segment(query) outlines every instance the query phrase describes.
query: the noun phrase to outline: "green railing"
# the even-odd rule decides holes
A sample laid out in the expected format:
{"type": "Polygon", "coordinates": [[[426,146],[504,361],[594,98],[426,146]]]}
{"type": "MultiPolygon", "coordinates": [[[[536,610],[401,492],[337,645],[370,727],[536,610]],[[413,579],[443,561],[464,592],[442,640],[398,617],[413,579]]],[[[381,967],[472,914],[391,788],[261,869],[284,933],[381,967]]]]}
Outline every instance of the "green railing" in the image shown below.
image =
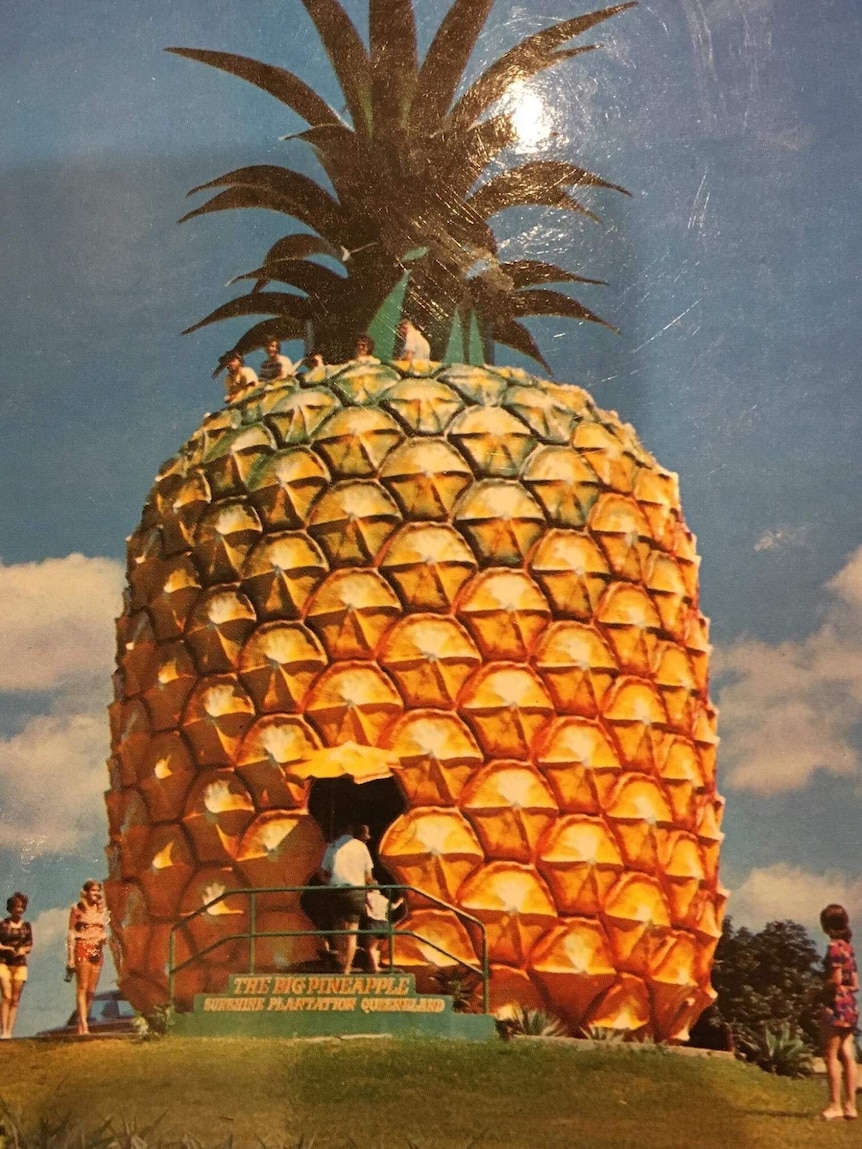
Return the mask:
{"type": "MultiPolygon", "coordinates": [[[[172,925],[169,936],[168,994],[170,1003],[174,1004],[175,975],[184,969],[196,963],[207,954],[229,943],[244,940],[249,942],[249,975],[256,974],[256,944],[258,939],[301,937],[329,938],[354,934],[360,936],[377,936],[378,931],[370,929],[326,929],[259,931],[257,927],[257,899],[265,895],[312,892],[324,895],[334,887],[315,885],[281,887],[228,889],[172,925]],[[176,931],[220,902],[245,895],[251,898],[248,930],[224,935],[178,964],[176,960],[176,931]]],[[[489,1013],[489,982],[490,976],[487,937],[484,924],[474,916],[416,887],[401,885],[381,885],[374,887],[385,894],[415,893],[425,901],[452,912],[462,921],[469,923],[479,931],[481,942],[481,964],[477,966],[459,957],[416,931],[399,929],[392,919],[392,900],[390,896],[387,912],[388,970],[393,971],[394,938],[411,937],[453,961],[457,965],[479,976],[482,983],[482,1013],[489,1013]]],[[[351,890],[368,890],[367,886],[335,887],[340,892],[351,890]]]]}

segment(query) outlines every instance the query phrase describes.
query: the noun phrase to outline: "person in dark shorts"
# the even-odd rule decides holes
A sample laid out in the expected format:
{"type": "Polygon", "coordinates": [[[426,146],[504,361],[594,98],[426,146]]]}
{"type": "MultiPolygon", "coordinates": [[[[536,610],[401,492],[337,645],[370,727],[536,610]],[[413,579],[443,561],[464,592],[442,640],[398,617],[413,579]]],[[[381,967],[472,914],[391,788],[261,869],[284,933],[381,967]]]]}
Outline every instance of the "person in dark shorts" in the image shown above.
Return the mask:
{"type": "Polygon", "coordinates": [[[11,1039],[21,995],[27,978],[27,956],[31,951],[33,943],[31,923],[22,920],[28,904],[28,896],[16,891],[6,902],[8,916],[0,922],[0,1021],[0,1039],[11,1039]]]}
{"type": "Polygon", "coordinates": [[[402,906],[403,898],[399,897],[392,899],[375,886],[367,891],[365,903],[365,915],[362,921],[363,928],[372,932],[365,936],[365,948],[368,956],[370,971],[376,973],[380,971],[380,942],[389,936],[389,923],[393,912],[402,906]]]}
{"type": "MultiPolygon", "coordinates": [[[[331,889],[331,906],[335,928],[343,930],[357,930],[365,908],[365,886],[373,885],[373,862],[366,843],[371,837],[367,826],[357,824],[352,826],[327,846],[321,867],[323,877],[331,889]]],[[[357,933],[351,931],[335,939],[341,972],[350,973],[357,946],[357,933]]]]}

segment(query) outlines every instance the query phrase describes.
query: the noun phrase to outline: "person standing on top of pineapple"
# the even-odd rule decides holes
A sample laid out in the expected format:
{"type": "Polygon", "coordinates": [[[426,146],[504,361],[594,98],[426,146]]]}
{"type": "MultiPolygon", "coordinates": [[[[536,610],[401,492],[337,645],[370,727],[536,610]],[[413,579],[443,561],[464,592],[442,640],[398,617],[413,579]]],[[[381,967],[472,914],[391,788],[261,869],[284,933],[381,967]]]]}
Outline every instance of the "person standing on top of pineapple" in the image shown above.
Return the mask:
{"type": "Polygon", "coordinates": [[[410,362],[414,360],[430,360],[430,344],[420,330],[409,320],[405,318],[399,324],[397,331],[401,344],[399,358],[410,362]]]}
{"type": "Polygon", "coordinates": [[[0,922],[0,995],[0,1039],[11,1039],[22,991],[27,978],[27,956],[34,945],[31,924],[22,919],[28,904],[28,896],[16,891],[8,899],[6,905],[8,916],[0,922]]]}
{"type": "Polygon", "coordinates": [[[366,364],[379,364],[380,360],[374,356],[375,345],[373,340],[368,334],[362,334],[357,338],[353,357],[354,361],[366,364]]]}
{"type": "Polygon", "coordinates": [[[256,372],[250,367],[244,365],[243,357],[237,351],[231,351],[224,356],[222,362],[226,370],[225,382],[226,398],[229,403],[248,387],[255,385],[259,382],[256,372]]]}
{"type": "Polygon", "coordinates": [[[824,908],[820,916],[821,927],[830,939],[824,961],[826,998],[821,1017],[821,1033],[829,1090],[829,1104],[820,1116],[825,1120],[857,1118],[856,1099],[857,1075],[855,1041],[859,1019],[856,995],[858,991],[858,975],[847,911],[841,905],[832,903],[824,908]],[[842,1076],[844,1087],[844,1103],[841,1096],[842,1076]]]}
{"type": "Polygon", "coordinates": [[[266,357],[261,364],[258,375],[261,382],[270,383],[296,375],[296,366],[291,359],[281,354],[280,342],[274,337],[269,337],[265,343],[266,357]]]}
{"type": "Polygon", "coordinates": [[[107,936],[108,914],[103,902],[103,888],[101,882],[89,879],[82,887],[79,901],[72,906],[70,912],[67,939],[67,973],[72,972],[76,978],[77,1031],[80,1036],[89,1034],[88,1020],[90,1007],[96,991],[103,963],[103,952],[107,936]]]}

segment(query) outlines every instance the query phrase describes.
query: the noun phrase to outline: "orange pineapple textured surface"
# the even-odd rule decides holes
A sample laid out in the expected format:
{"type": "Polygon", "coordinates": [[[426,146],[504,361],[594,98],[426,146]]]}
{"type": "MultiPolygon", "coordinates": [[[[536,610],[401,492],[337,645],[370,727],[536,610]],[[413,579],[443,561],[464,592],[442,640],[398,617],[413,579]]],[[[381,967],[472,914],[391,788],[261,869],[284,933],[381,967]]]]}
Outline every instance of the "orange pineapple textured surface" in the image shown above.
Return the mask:
{"type": "MultiPolygon", "coordinates": [[[[325,842],[291,768],[315,748],[351,741],[392,750],[407,809],[386,830],[379,855],[397,879],[462,908],[485,923],[492,966],[491,1007],[543,1005],[577,1028],[610,1027],[678,1040],[711,999],[709,973],[725,900],[717,876],[722,802],[715,790],[716,717],[707,695],[708,627],[698,608],[698,558],[681,514],[676,477],[661,468],[616,415],[598,410],[584,390],[543,381],[516,369],[406,363],[318,368],[303,378],[249,391],[211,417],[161,471],[129,547],[129,591],[118,629],[119,656],[112,726],[108,894],[124,991],[140,1009],[165,998],[168,928],[220,890],[302,884],[317,870],[325,842]]],[[[443,960],[428,940],[475,963],[478,941],[453,914],[411,895],[406,925],[425,938],[398,941],[396,963],[421,977],[443,960]]],[[[248,900],[236,895],[178,930],[177,961],[248,925],[248,900]]],[[[243,942],[214,948],[178,980],[181,1003],[197,991],[222,988],[228,971],[243,958],[243,942]]],[[[259,929],[301,929],[308,924],[293,894],[261,898],[259,929]]],[[[279,965],[314,957],[310,939],[272,940],[258,958],[279,965]]]]}

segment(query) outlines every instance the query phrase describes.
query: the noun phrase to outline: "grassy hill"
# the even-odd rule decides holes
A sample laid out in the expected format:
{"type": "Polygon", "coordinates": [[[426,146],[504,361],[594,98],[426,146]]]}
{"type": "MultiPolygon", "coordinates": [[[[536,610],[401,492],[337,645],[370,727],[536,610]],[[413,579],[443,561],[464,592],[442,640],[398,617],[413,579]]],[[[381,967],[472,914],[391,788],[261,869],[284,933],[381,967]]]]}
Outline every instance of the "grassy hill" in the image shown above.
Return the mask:
{"type": "MultiPolygon", "coordinates": [[[[32,1149],[47,1149],[46,1119],[62,1118],[54,1149],[95,1147],[95,1139],[79,1139],[80,1129],[94,1130],[104,1118],[139,1129],[164,1113],[156,1134],[146,1134],[136,1149],[165,1146],[190,1133],[207,1149],[232,1137],[238,1149],[267,1146],[271,1149],[350,1147],[354,1149],[533,1149],[682,1149],[739,1146],[792,1149],[821,1146],[827,1129],[813,1119],[826,1102],[823,1082],[780,1079],[732,1061],[684,1057],[659,1049],[633,1051],[617,1047],[585,1051],[569,1043],[493,1042],[486,1045],[395,1039],[246,1040],[169,1038],[159,1042],[108,1042],[53,1044],[23,1040],[0,1045],[0,1097],[25,1133],[32,1149]]],[[[851,1122],[836,1122],[828,1127],[830,1144],[856,1143],[860,1130],[851,1122]]]]}

